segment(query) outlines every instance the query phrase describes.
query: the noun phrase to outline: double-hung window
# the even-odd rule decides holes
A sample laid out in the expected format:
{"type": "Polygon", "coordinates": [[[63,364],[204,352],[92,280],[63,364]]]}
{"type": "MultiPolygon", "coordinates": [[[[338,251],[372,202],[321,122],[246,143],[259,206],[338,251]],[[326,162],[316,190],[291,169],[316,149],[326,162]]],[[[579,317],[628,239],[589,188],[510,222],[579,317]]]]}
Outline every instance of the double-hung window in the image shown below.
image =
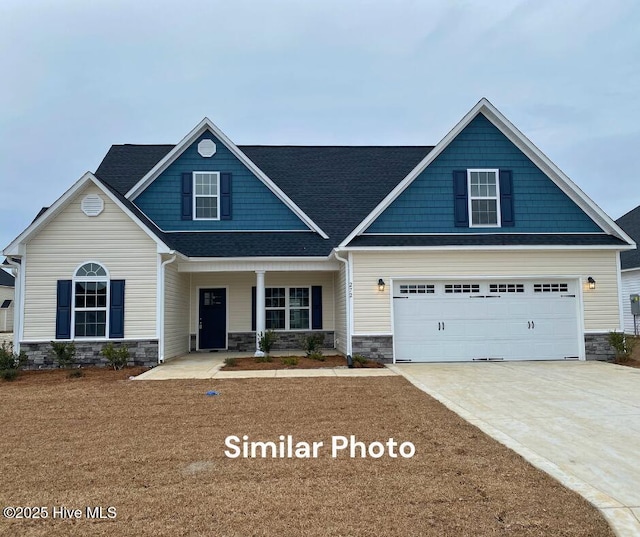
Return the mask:
{"type": "Polygon", "coordinates": [[[467,169],[468,190],[469,194],[468,198],[469,222],[471,227],[501,227],[500,213],[499,171],[496,169],[467,169]]]}
{"type": "Polygon", "coordinates": [[[194,191],[193,208],[194,219],[199,220],[220,220],[220,172],[193,172],[194,191]]]}
{"type": "Polygon", "coordinates": [[[310,287],[277,287],[277,288],[265,288],[265,314],[266,328],[272,330],[308,330],[310,327],[310,287]]]}
{"type": "Polygon", "coordinates": [[[76,337],[106,337],[109,280],[106,271],[102,266],[96,263],[86,263],[76,271],[74,281],[74,309],[75,313],[74,324],[76,337]]]}

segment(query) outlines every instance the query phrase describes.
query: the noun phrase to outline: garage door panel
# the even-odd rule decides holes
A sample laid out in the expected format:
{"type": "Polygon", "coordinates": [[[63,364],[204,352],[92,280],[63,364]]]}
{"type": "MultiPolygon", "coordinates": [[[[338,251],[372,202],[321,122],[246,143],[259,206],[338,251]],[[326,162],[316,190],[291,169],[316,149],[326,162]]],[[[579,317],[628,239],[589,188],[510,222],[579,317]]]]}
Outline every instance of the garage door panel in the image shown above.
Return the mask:
{"type": "MultiPolygon", "coordinates": [[[[423,361],[466,361],[486,359],[521,360],[548,360],[579,356],[577,297],[570,294],[570,283],[536,283],[531,281],[514,284],[490,285],[484,282],[444,283],[430,282],[421,286],[430,288],[429,294],[417,294],[394,298],[394,346],[396,360],[423,361]]],[[[416,284],[404,288],[418,288],[416,284]]]]}

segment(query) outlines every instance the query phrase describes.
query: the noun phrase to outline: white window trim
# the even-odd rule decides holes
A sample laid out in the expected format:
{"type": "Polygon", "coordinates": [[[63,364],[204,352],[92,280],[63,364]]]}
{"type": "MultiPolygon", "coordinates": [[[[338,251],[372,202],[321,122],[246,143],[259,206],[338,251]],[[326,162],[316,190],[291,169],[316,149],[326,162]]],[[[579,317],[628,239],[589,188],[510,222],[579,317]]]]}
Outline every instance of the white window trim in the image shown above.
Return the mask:
{"type": "Polygon", "coordinates": [[[100,262],[90,260],[84,262],[77,266],[73,273],[72,283],[71,304],[71,340],[109,340],[109,332],[110,292],[110,284],[111,278],[108,269],[100,262]],[[103,282],[106,281],[106,308],[79,308],[79,311],[100,311],[105,310],[105,336],[75,336],[76,324],[76,320],[75,316],[76,310],[76,282],[103,282]],[[103,268],[106,274],[105,276],[77,276],[78,270],[83,266],[90,263],[96,264],[103,268]]]}
{"type": "Polygon", "coordinates": [[[192,174],[192,190],[193,194],[192,205],[192,216],[193,220],[210,221],[220,221],[220,172],[210,171],[194,171],[192,174]],[[214,174],[217,178],[217,193],[215,196],[211,195],[196,195],[196,176],[201,174],[214,174]],[[207,218],[197,217],[196,206],[196,198],[211,198],[216,197],[217,209],[217,218],[207,218]]]}
{"type": "Polygon", "coordinates": [[[501,228],[501,211],[500,198],[499,175],[499,169],[481,168],[476,168],[472,169],[467,169],[467,190],[468,212],[469,228],[501,228]],[[495,173],[496,183],[496,196],[476,196],[472,197],[471,192],[471,172],[491,172],[495,173]],[[497,224],[473,224],[472,215],[472,200],[496,200],[497,216],[497,224]]]}
{"type": "Polygon", "coordinates": [[[266,311],[271,310],[285,310],[285,329],[269,329],[275,332],[297,331],[302,332],[312,330],[312,303],[311,305],[312,297],[311,286],[296,285],[294,286],[269,286],[264,288],[267,289],[285,288],[285,304],[284,308],[280,307],[266,307],[266,296],[265,299],[265,303],[264,307],[265,311],[265,324],[266,322],[266,311]],[[290,328],[290,309],[300,310],[307,309],[309,312],[309,323],[307,328],[290,328]],[[299,288],[307,289],[309,294],[309,306],[305,307],[297,307],[291,308],[290,303],[290,289],[301,289],[299,288]]]}

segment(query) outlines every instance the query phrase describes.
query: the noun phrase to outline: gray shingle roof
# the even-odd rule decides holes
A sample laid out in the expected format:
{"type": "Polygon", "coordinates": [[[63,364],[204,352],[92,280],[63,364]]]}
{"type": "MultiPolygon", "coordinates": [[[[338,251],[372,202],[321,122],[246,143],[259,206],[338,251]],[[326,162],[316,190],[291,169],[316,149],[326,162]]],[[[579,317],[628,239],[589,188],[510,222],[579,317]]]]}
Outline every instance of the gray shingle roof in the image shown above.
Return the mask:
{"type": "Polygon", "coordinates": [[[625,246],[625,242],[615,237],[601,233],[597,234],[517,234],[499,233],[497,234],[469,234],[447,235],[406,235],[400,236],[378,235],[360,235],[350,242],[349,246],[359,247],[394,246],[412,247],[421,246],[506,246],[521,245],[544,246],[569,245],[591,246],[610,245],[625,246]]]}
{"type": "MultiPolygon", "coordinates": [[[[123,197],[146,173],[172,149],[173,145],[127,145],[113,145],[94,174],[161,239],[170,247],[188,256],[204,257],[287,256],[325,256],[345,238],[433,148],[429,146],[238,146],[241,150],[317,224],[330,236],[326,241],[313,232],[261,233],[220,233],[162,232],[131,202],[123,197]]],[[[352,241],[351,246],[536,245],[623,245],[619,239],[603,234],[575,235],[486,234],[462,235],[431,236],[361,236],[352,241]]],[[[629,254],[638,255],[636,251],[623,253],[623,258],[629,254]]],[[[640,239],[640,223],[637,234],[640,239]]]]}
{"type": "MultiPolygon", "coordinates": [[[[616,222],[637,244],[640,244],[640,205],[626,214],[619,218],[616,222]]],[[[640,249],[621,252],[621,270],[640,267],[640,249]]]]}
{"type": "Polygon", "coordinates": [[[15,279],[11,274],[7,273],[4,269],[0,269],[0,286],[13,287],[15,287],[15,279]]]}
{"type": "MultiPolygon", "coordinates": [[[[171,247],[189,256],[246,256],[250,255],[327,256],[369,213],[431,150],[431,146],[357,146],[353,147],[317,146],[239,146],[242,151],[300,207],[330,238],[325,240],[313,233],[188,233],[161,233],[151,224],[156,233],[171,247]]],[[[123,200],[126,192],[175,146],[119,145],[111,148],[94,174],[123,200]]]]}

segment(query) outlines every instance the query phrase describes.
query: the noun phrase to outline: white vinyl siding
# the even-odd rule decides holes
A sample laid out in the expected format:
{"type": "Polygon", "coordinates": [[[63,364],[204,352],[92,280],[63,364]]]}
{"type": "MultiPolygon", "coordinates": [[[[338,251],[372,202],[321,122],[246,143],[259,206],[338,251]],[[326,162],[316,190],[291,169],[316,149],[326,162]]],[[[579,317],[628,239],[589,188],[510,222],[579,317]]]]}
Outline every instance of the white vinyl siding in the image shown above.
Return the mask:
{"type": "Polygon", "coordinates": [[[335,343],[336,349],[343,353],[347,354],[347,307],[345,289],[347,271],[343,263],[341,269],[335,273],[334,281],[335,283],[334,297],[335,307],[335,343]]]}
{"type": "MultiPolygon", "coordinates": [[[[621,277],[622,289],[621,298],[622,302],[624,319],[624,332],[630,334],[634,334],[634,319],[631,311],[630,294],[640,294],[640,269],[639,269],[622,273],[621,277]]],[[[638,329],[640,332],[640,315],[637,320],[638,329]]],[[[596,277],[597,289],[600,284],[596,277]]]]}
{"type": "Polygon", "coordinates": [[[164,331],[164,358],[166,359],[184,354],[189,352],[189,302],[190,298],[189,285],[189,274],[179,273],[175,262],[165,265],[165,307],[164,316],[165,320],[164,331]]]}
{"type": "MultiPolygon", "coordinates": [[[[255,272],[221,272],[219,273],[191,273],[191,333],[196,333],[198,317],[198,288],[204,288],[227,287],[228,321],[228,332],[251,332],[251,288],[256,285],[256,277],[255,272]]],[[[265,287],[301,287],[322,286],[323,308],[323,330],[334,330],[334,299],[333,272],[310,272],[289,273],[283,272],[265,272],[265,287]]]]}
{"type": "Polygon", "coordinates": [[[13,287],[8,287],[0,286],[0,305],[6,300],[12,300],[10,308],[0,309],[0,332],[11,332],[13,329],[13,320],[15,308],[15,302],[14,298],[15,292],[13,287]]]}
{"type": "Polygon", "coordinates": [[[618,291],[617,286],[616,251],[537,250],[533,251],[489,251],[483,252],[465,251],[401,252],[353,252],[354,334],[391,334],[390,285],[383,293],[377,290],[378,279],[383,278],[387,283],[393,278],[439,277],[466,277],[470,279],[485,276],[508,277],[560,276],[580,277],[583,283],[584,315],[585,331],[609,331],[619,327],[618,291]],[[591,291],[586,288],[586,279],[590,275],[597,281],[597,288],[591,291]]]}
{"type": "Polygon", "coordinates": [[[107,267],[111,278],[125,280],[125,339],[152,339],[156,337],[156,296],[157,258],[155,242],[94,185],[89,185],[77,193],[74,199],[27,244],[24,331],[24,341],[48,341],[55,338],[56,297],[57,280],[72,280],[77,266],[88,260],[95,260],[107,267]],[[99,194],[104,200],[104,210],[98,217],[88,217],[81,211],[80,202],[87,194],[99,194]]]}

